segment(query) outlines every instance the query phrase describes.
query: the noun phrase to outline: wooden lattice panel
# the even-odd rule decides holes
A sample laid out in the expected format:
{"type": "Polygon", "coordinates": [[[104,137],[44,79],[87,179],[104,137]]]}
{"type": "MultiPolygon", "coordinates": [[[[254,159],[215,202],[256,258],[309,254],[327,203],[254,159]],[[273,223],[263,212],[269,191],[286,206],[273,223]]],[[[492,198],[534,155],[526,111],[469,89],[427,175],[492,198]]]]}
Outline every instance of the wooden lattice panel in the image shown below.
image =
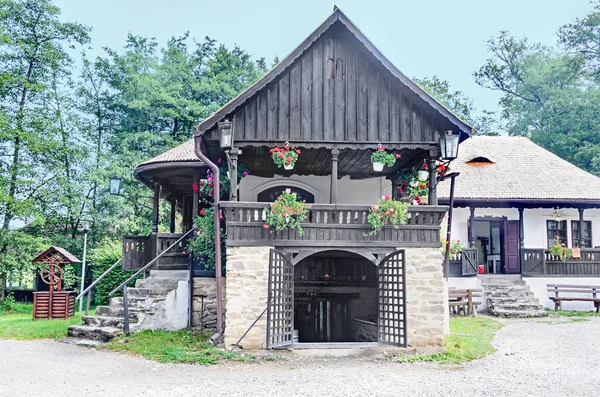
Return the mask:
{"type": "Polygon", "coordinates": [[[294,286],[294,270],[292,262],[283,252],[272,249],[270,252],[270,264],[269,269],[268,292],[267,337],[267,348],[272,348],[286,346],[293,343],[293,326],[294,286]]]}
{"type": "Polygon", "coordinates": [[[378,270],[378,286],[379,290],[378,303],[378,309],[379,313],[378,324],[379,342],[405,347],[407,346],[406,333],[406,296],[405,267],[405,259],[403,250],[399,250],[387,256],[380,264],[378,270]]]}

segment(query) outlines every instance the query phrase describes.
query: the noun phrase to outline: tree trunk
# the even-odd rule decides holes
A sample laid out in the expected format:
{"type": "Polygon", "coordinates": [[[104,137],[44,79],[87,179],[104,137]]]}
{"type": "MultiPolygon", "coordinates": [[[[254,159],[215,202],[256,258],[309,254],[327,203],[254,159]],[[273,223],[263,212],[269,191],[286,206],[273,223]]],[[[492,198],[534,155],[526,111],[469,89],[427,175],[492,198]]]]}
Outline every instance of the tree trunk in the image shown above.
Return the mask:
{"type": "Polygon", "coordinates": [[[4,299],[6,294],[6,290],[5,288],[6,286],[7,276],[5,273],[1,273],[0,276],[0,301],[4,299]]]}

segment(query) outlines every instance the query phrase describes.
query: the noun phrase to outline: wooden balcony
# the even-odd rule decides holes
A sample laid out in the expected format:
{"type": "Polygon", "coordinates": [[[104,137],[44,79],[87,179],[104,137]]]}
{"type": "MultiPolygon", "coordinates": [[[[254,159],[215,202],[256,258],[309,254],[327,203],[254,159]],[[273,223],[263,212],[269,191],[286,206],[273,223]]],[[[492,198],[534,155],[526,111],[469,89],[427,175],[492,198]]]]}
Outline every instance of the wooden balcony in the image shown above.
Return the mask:
{"type": "Polygon", "coordinates": [[[300,235],[296,229],[272,232],[263,227],[265,218],[264,208],[268,207],[271,203],[261,202],[222,202],[220,205],[226,218],[227,246],[266,246],[289,247],[341,247],[356,246],[383,247],[441,247],[440,238],[440,224],[449,207],[443,206],[412,206],[408,208],[409,218],[407,224],[396,228],[388,226],[374,236],[364,236],[373,229],[366,219],[371,205],[323,204],[312,204],[307,219],[302,225],[304,234],[300,235]]]}
{"type": "Polygon", "coordinates": [[[542,249],[522,249],[522,274],[526,276],[559,277],[559,276],[576,277],[596,277],[600,276],[600,249],[581,249],[581,258],[571,258],[564,261],[557,257],[550,254],[548,250],[542,249]]]}
{"type": "MultiPolygon", "coordinates": [[[[159,233],[145,236],[133,236],[129,235],[123,237],[123,248],[122,252],[123,258],[123,270],[129,270],[140,269],[178,240],[184,234],[170,233],[159,233]]],[[[187,267],[189,260],[189,256],[184,253],[188,242],[184,240],[161,257],[157,262],[156,269],[177,269],[187,267]]]]}

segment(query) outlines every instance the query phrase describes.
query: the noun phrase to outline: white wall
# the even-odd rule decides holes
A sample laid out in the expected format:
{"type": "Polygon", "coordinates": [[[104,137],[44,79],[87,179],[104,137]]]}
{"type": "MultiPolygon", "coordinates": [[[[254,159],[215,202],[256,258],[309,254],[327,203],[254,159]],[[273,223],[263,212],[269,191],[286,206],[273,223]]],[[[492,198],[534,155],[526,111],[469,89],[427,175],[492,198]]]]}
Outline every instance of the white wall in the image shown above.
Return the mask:
{"type": "MultiPolygon", "coordinates": [[[[547,291],[547,284],[553,284],[576,285],[587,285],[600,286],[600,277],[547,277],[522,277],[544,307],[554,310],[554,302],[548,298],[553,294],[547,291]]],[[[572,310],[589,311],[594,310],[593,302],[571,302],[565,301],[562,306],[564,310],[572,310]]],[[[591,294],[580,295],[576,294],[565,294],[564,295],[566,297],[591,297],[591,294]]]]}
{"type": "MultiPolygon", "coordinates": [[[[315,195],[315,203],[329,203],[330,199],[330,176],[305,176],[293,175],[289,177],[276,176],[273,178],[266,178],[249,175],[242,180],[240,184],[240,201],[256,201],[259,193],[268,188],[276,186],[285,186],[296,187],[304,189],[315,195]]],[[[338,203],[343,204],[375,204],[380,197],[385,194],[391,194],[391,181],[387,180],[383,177],[379,178],[356,180],[351,180],[348,176],[338,180],[338,203]]]]}
{"type": "MultiPolygon", "coordinates": [[[[524,244],[526,248],[547,248],[546,227],[546,221],[556,219],[550,216],[552,209],[524,209],[524,244]]],[[[453,213],[452,232],[452,240],[460,240],[465,246],[468,245],[468,222],[470,214],[469,208],[455,208],[453,213]]],[[[488,216],[501,217],[505,216],[509,220],[519,220],[518,210],[515,208],[507,208],[503,209],[493,208],[475,208],[475,217],[483,217],[488,216]]],[[[588,221],[592,221],[592,232],[593,246],[600,246],[600,209],[586,209],[584,213],[584,220],[588,221]]],[[[577,209],[564,209],[566,214],[561,220],[567,220],[568,245],[571,246],[571,222],[578,222],[579,216],[577,209]]]]}

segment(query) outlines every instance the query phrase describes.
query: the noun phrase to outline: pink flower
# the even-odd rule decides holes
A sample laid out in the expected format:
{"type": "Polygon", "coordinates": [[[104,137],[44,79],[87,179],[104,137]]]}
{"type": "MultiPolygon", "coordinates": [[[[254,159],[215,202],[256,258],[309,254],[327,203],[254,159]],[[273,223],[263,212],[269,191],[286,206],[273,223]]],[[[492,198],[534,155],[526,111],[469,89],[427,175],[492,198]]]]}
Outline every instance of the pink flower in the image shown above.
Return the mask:
{"type": "Polygon", "coordinates": [[[195,183],[192,184],[192,190],[193,188],[194,192],[199,192],[199,188],[197,184],[195,183]]]}
{"type": "Polygon", "coordinates": [[[216,161],[220,164],[222,161],[222,159],[220,158],[216,161]]]}
{"type": "Polygon", "coordinates": [[[249,174],[249,172],[247,171],[245,171],[241,174],[244,176],[250,175],[249,174]]]}
{"type": "Polygon", "coordinates": [[[300,154],[301,152],[298,148],[296,151],[297,154],[300,154]]]}
{"type": "Polygon", "coordinates": [[[278,157],[282,159],[283,157],[284,159],[284,154],[281,152],[279,152],[278,157]]]}
{"type": "Polygon", "coordinates": [[[286,161],[289,163],[291,163],[293,160],[291,156],[289,157],[287,157],[286,161]]]}
{"type": "Polygon", "coordinates": [[[396,152],[395,156],[397,159],[401,158],[401,155],[397,153],[396,152]]]}
{"type": "Polygon", "coordinates": [[[385,149],[385,148],[382,144],[381,147],[380,145],[378,149],[381,151],[384,151],[385,149]]]}
{"type": "Polygon", "coordinates": [[[269,225],[267,224],[263,224],[263,228],[265,229],[269,229],[269,225]]]}
{"type": "Polygon", "coordinates": [[[388,195],[384,195],[383,197],[382,195],[382,200],[386,200],[387,201],[391,199],[392,198],[388,195]]]}
{"type": "Polygon", "coordinates": [[[202,217],[205,213],[205,209],[201,209],[199,213],[202,217]]]}

